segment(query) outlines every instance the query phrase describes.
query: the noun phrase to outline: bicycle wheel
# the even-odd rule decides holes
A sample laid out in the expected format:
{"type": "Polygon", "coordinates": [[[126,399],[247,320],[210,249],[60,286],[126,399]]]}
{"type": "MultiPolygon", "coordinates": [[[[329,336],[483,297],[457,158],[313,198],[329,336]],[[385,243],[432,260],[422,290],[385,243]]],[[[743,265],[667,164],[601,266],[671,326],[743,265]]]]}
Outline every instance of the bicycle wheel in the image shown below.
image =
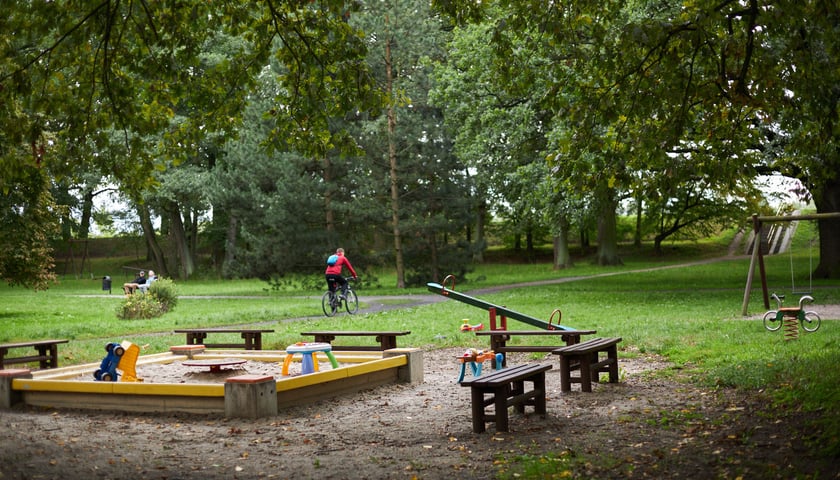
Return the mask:
{"type": "Polygon", "coordinates": [[[764,325],[767,330],[772,331],[776,331],[780,329],[782,325],[781,321],[778,317],[778,312],[772,310],[765,313],[763,319],[764,325]]]}
{"type": "Polygon", "coordinates": [[[820,328],[821,321],[820,317],[816,312],[812,311],[805,311],[804,318],[801,323],[804,329],[809,332],[813,332],[820,328]]]}
{"type": "Polygon", "coordinates": [[[322,300],[322,306],[324,314],[328,317],[331,317],[335,315],[337,311],[336,301],[333,293],[329,291],[324,293],[322,300]]]}
{"type": "Polygon", "coordinates": [[[345,305],[346,309],[349,314],[354,314],[358,312],[359,305],[358,304],[358,299],[356,293],[352,290],[348,289],[345,301],[345,305]]]}

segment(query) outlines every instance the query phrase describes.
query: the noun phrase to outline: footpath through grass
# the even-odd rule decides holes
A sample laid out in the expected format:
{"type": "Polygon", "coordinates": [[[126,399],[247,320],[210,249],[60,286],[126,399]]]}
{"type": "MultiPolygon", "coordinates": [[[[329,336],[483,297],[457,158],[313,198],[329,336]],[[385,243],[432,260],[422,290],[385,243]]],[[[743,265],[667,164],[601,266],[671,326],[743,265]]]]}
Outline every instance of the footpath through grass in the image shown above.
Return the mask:
{"type": "MultiPolygon", "coordinates": [[[[796,340],[786,341],[782,331],[769,332],[764,329],[759,315],[765,312],[757,281],[750,297],[750,317],[740,316],[749,259],[743,257],[677,268],[654,269],[675,263],[627,259],[624,266],[605,268],[583,265],[556,273],[548,264],[513,265],[495,264],[480,266],[466,279],[456,279],[456,289],[464,292],[499,285],[509,285],[539,280],[575,278],[571,281],[547,285],[510,288],[480,298],[546,320],[554,309],[562,310],[562,324],[581,329],[596,329],[600,336],[622,336],[620,358],[649,353],[664,355],[682,373],[707,386],[761,390],[782,410],[810,412],[818,421],[814,428],[820,448],[828,455],[840,455],[840,396],[836,385],[840,385],[840,320],[823,315],[822,327],[815,333],[803,334],[796,340]]],[[[324,318],[320,308],[320,291],[272,291],[258,281],[194,281],[178,283],[179,302],[175,310],[154,320],[118,320],[114,313],[123,296],[100,291],[100,280],[76,280],[70,279],[43,293],[0,286],[0,343],[49,338],[68,338],[72,342],[59,348],[63,365],[101,361],[104,343],[128,339],[144,348],[144,353],[158,353],[184,341],[183,335],[171,333],[177,328],[241,325],[255,325],[276,330],[264,339],[264,349],[280,349],[303,338],[298,333],[313,329],[377,329],[410,330],[412,335],[399,339],[402,345],[425,348],[460,347],[487,348],[486,338],[459,332],[462,318],[474,323],[487,322],[487,311],[441,297],[438,303],[358,315],[324,318]]],[[[791,306],[799,296],[790,293],[790,258],[786,255],[766,258],[770,290],[786,294],[791,306]]],[[[807,278],[796,280],[810,284],[815,301],[811,308],[820,313],[820,305],[840,304],[840,287],[837,282],[813,281],[807,278]]],[[[432,295],[424,288],[397,292],[387,289],[364,289],[358,290],[363,309],[369,305],[366,297],[393,294],[395,298],[378,303],[413,305],[411,296],[432,295]]],[[[799,265],[809,262],[807,250],[792,259],[799,265]]],[[[509,319],[509,328],[533,328],[509,319]]],[[[383,284],[390,280],[384,272],[379,276],[383,284]]],[[[529,338],[528,342],[551,341],[529,338]]]]}

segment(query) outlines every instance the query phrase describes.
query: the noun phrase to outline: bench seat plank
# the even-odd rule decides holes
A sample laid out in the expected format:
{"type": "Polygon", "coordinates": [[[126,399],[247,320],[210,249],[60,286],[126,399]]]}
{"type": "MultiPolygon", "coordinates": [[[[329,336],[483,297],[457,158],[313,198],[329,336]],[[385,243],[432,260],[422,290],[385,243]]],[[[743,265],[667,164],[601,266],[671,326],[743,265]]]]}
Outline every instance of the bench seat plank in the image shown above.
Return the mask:
{"type": "Polygon", "coordinates": [[[35,341],[0,344],[0,369],[3,369],[5,365],[29,363],[39,362],[40,369],[58,368],[58,345],[70,342],[66,339],[55,339],[53,340],[39,340],[35,341]],[[39,355],[29,355],[18,357],[8,357],[9,350],[27,347],[34,347],[37,351],[39,355]]]}
{"type": "Polygon", "coordinates": [[[566,392],[571,391],[571,383],[580,383],[582,392],[592,392],[592,382],[599,382],[599,373],[608,373],[610,383],[618,383],[618,375],[617,344],[623,340],[619,337],[614,338],[596,338],[580,343],[555,349],[552,353],[560,356],[560,369],[561,391],[566,392]],[[573,378],[570,373],[575,370],[579,370],[579,376],[573,378]],[[605,358],[601,358],[601,353],[607,354],[605,358]]]}
{"type": "Polygon", "coordinates": [[[335,345],[331,346],[333,350],[348,351],[382,351],[397,348],[397,337],[411,334],[411,331],[310,331],[299,333],[303,336],[313,336],[315,342],[332,344],[336,337],[343,336],[373,336],[378,343],[379,341],[379,347],[373,346],[357,346],[335,345]]]}
{"type": "Polygon", "coordinates": [[[180,329],[174,330],[174,333],[186,333],[186,345],[203,345],[208,348],[242,348],[246,350],[262,350],[262,334],[275,332],[271,329],[226,328],[196,328],[194,329],[180,329]],[[242,343],[206,343],[205,341],[209,333],[239,333],[245,342],[242,343]]]}
{"type": "MultiPolygon", "coordinates": [[[[475,331],[476,336],[490,336],[490,350],[503,354],[503,366],[506,365],[506,353],[511,352],[542,352],[549,353],[562,346],[557,344],[551,345],[507,345],[513,336],[545,336],[558,337],[567,345],[579,344],[581,335],[591,335],[596,333],[596,330],[489,330],[485,331],[475,331]]],[[[492,367],[496,368],[495,359],[491,361],[492,367]]]]}
{"type": "Polygon", "coordinates": [[[526,405],[534,406],[535,413],[542,415],[546,414],[546,403],[545,372],[553,367],[546,364],[523,364],[497,371],[489,375],[478,377],[468,381],[461,382],[462,386],[471,387],[471,408],[473,432],[478,433],[486,432],[486,423],[491,422],[496,423],[496,430],[505,432],[509,431],[508,408],[512,406],[520,413],[524,413],[526,405]],[[526,391],[524,382],[529,382],[534,385],[531,390],[526,391]],[[488,413],[486,408],[493,404],[493,413],[488,413]]]}

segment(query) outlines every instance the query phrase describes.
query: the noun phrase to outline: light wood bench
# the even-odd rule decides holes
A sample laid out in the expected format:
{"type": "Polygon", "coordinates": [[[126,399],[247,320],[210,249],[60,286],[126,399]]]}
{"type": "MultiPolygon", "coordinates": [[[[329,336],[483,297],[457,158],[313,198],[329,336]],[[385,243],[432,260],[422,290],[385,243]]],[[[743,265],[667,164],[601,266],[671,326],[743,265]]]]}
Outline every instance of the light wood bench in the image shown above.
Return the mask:
{"type": "Polygon", "coordinates": [[[313,336],[315,342],[331,344],[333,351],[382,351],[397,348],[397,337],[407,335],[411,333],[410,331],[311,331],[309,332],[300,332],[304,336],[313,336]],[[332,342],[339,336],[373,336],[380,346],[361,346],[332,345],[332,342]]]}
{"type": "Polygon", "coordinates": [[[228,328],[201,328],[199,329],[182,329],[174,330],[174,333],[186,333],[186,345],[203,345],[208,348],[242,348],[246,350],[262,350],[262,334],[274,332],[274,330],[268,329],[250,329],[228,328]],[[210,333],[239,333],[244,340],[244,343],[206,343],[205,340],[210,333]]]}
{"type": "Polygon", "coordinates": [[[548,364],[524,364],[503,369],[493,373],[461,382],[462,386],[471,387],[471,406],[473,431],[480,434],[486,430],[486,423],[495,422],[497,431],[508,432],[509,428],[508,408],[514,406],[519,413],[524,413],[526,404],[534,407],[535,413],[545,415],[546,408],[545,372],[553,367],[548,364]],[[533,389],[525,391],[525,382],[533,383],[533,389]],[[495,409],[492,414],[487,413],[487,407],[492,405],[495,409]]]}
{"type": "Polygon", "coordinates": [[[58,368],[58,345],[70,342],[66,339],[58,339],[56,340],[42,340],[36,341],[4,344],[0,344],[0,369],[4,369],[6,365],[39,362],[39,369],[58,368]],[[19,357],[8,357],[9,350],[27,347],[34,347],[39,354],[19,357]]]}
{"type": "Polygon", "coordinates": [[[571,391],[571,383],[580,383],[582,392],[592,392],[592,382],[599,382],[599,374],[603,372],[609,373],[609,383],[618,383],[618,377],[617,344],[622,340],[619,336],[615,338],[595,338],[584,342],[555,349],[552,353],[560,356],[560,369],[561,391],[566,392],[571,391]],[[575,370],[579,370],[579,376],[573,378],[570,373],[575,370]],[[607,356],[601,357],[602,353],[607,356]]]}

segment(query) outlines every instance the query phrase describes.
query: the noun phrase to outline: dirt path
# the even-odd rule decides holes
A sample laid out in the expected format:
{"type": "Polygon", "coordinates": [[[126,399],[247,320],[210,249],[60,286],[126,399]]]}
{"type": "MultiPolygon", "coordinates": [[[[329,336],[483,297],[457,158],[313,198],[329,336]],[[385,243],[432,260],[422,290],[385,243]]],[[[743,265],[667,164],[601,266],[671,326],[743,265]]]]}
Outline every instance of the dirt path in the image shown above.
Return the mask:
{"type": "MultiPolygon", "coordinates": [[[[266,478],[297,479],[487,479],[516,467],[516,461],[545,458],[534,464],[560,478],[838,478],[840,467],[815,460],[807,443],[809,435],[803,414],[794,411],[779,418],[763,415],[768,405],[761,395],[749,396],[730,390],[705,390],[674,380],[650,377],[650,373],[671,367],[661,359],[650,355],[621,361],[621,383],[596,385],[593,393],[559,392],[559,374],[555,368],[547,372],[547,416],[512,414],[510,433],[495,433],[491,424],[488,433],[474,434],[471,430],[469,391],[456,383],[457,370],[452,359],[462,351],[448,348],[424,353],[424,384],[390,386],[288,410],[273,418],[252,420],[183,415],[137,415],[20,409],[0,412],[0,479],[243,479],[266,478]]],[[[522,472],[521,478],[536,478],[541,475],[522,472]]],[[[514,353],[512,362],[530,361],[514,353]]],[[[551,357],[540,361],[556,363],[551,357]]]]}
{"type": "MultiPolygon", "coordinates": [[[[27,409],[0,410],[0,480],[19,479],[433,479],[546,478],[641,478],[737,479],[840,478],[840,461],[822,461],[809,442],[818,433],[809,428],[810,413],[775,409],[761,392],[701,389],[681,379],[680,371],[658,357],[636,353],[633,358],[622,357],[620,383],[596,385],[592,393],[560,393],[557,368],[547,374],[547,416],[511,414],[511,433],[477,433],[471,431],[469,390],[458,385],[453,357],[462,353],[459,349],[425,351],[423,384],[387,386],[284,411],[272,419],[248,420],[186,415],[135,415],[27,409]],[[669,368],[668,377],[650,375],[669,368]],[[533,470],[520,470],[525,459],[533,470]]],[[[407,305],[377,304],[374,297],[365,297],[373,309],[403,308],[407,305]]],[[[417,296],[417,303],[443,301],[445,297],[433,294],[417,296]]],[[[521,354],[512,354],[511,362],[533,361],[521,354]]],[[[475,296],[493,292],[499,288],[471,291],[475,296]]],[[[537,361],[555,364],[557,359],[545,358],[537,361]]]]}

